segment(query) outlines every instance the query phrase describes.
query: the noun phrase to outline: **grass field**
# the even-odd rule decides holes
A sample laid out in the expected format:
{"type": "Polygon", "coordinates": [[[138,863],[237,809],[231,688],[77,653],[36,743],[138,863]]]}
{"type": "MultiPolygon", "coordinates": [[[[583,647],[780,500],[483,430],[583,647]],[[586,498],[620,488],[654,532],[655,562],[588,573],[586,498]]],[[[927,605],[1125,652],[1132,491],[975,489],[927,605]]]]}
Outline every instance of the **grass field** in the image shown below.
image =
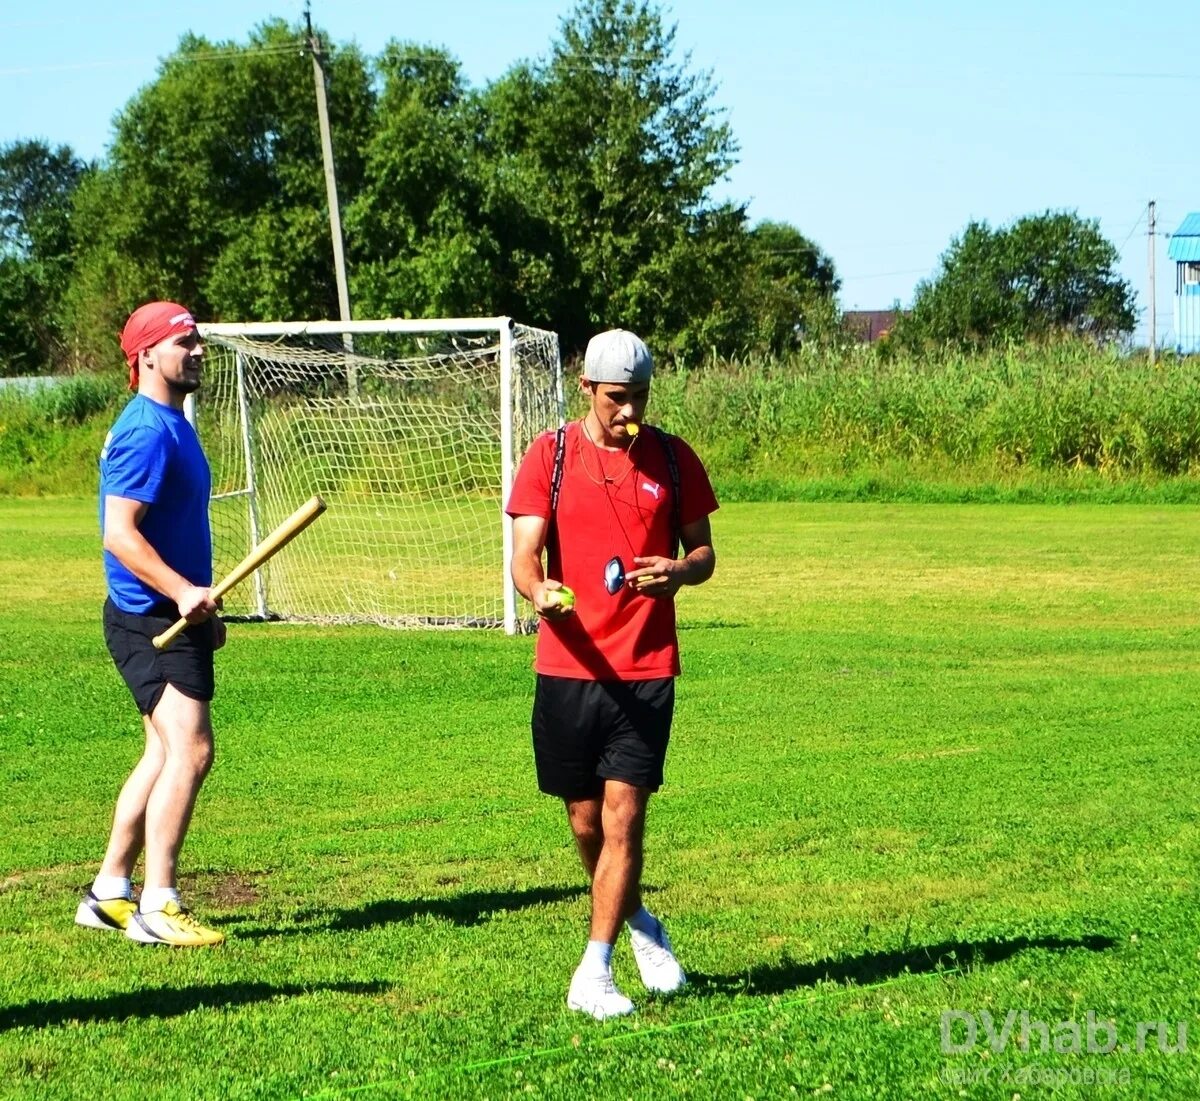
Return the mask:
{"type": "Polygon", "coordinates": [[[731,505],[715,517],[718,577],[679,599],[685,664],[666,788],[651,804],[646,901],[666,919],[693,983],[673,1001],[645,997],[625,943],[617,946],[616,976],[642,1008],[636,1018],[600,1025],[565,1010],[565,986],[586,938],[587,900],[560,806],[534,793],[527,731],[532,641],[496,633],[234,625],[218,671],[217,758],[183,857],[187,898],[230,936],[219,951],[157,951],[72,926],[73,909],[102,852],[113,797],[139,750],[136,715],[102,645],[98,619],[101,581],[91,500],[0,500],[0,1097],[534,1097],[584,1099],[667,1097],[1193,1097],[1200,1093],[1200,923],[1196,879],[1200,832],[1196,705],[1200,689],[1200,509],[1178,506],[731,505]],[[943,1052],[939,1023],[952,1008],[978,1022],[1018,1014],[1004,1051],[953,1031],[960,1054],[943,1052]],[[1043,1051],[1038,1021],[1061,1049],[1090,1013],[1114,1024],[1120,1051],[1043,1051]],[[1142,1052],[1135,1050],[1139,1022],[1162,1022],[1142,1052]]]}

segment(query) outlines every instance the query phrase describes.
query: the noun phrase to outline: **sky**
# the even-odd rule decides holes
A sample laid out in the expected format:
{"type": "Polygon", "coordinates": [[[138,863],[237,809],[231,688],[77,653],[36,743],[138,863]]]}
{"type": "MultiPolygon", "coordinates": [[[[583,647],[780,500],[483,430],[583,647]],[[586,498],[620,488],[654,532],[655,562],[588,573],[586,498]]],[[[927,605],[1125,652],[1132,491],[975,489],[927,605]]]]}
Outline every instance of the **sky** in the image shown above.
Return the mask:
{"type": "MultiPolygon", "coordinates": [[[[1166,257],[1167,239],[1189,211],[1200,211],[1200,150],[1184,108],[1200,89],[1200,69],[1179,42],[1195,41],[1200,15],[1196,0],[1011,0],[1003,6],[957,1],[676,0],[659,6],[691,71],[711,74],[714,107],[724,112],[739,147],[738,162],[715,196],[746,203],[750,219],[790,222],[831,256],[842,280],[841,305],[849,310],[909,305],[917,282],[937,274],[940,256],[971,219],[1001,227],[1024,215],[1064,209],[1094,220],[1120,253],[1120,271],[1139,295],[1138,342],[1150,338],[1148,201],[1155,200],[1156,335],[1160,346],[1172,342],[1173,267],[1166,257]]],[[[250,29],[272,17],[299,22],[304,0],[209,0],[197,6],[118,0],[105,5],[67,0],[42,8],[22,0],[0,0],[0,144],[37,137],[91,159],[105,155],[114,118],[188,31],[218,42],[245,42],[250,29]]],[[[420,4],[381,0],[311,0],[313,20],[336,43],[353,43],[374,55],[391,39],[440,46],[458,58],[469,83],[481,87],[517,62],[546,56],[572,0],[454,0],[420,4]]]]}

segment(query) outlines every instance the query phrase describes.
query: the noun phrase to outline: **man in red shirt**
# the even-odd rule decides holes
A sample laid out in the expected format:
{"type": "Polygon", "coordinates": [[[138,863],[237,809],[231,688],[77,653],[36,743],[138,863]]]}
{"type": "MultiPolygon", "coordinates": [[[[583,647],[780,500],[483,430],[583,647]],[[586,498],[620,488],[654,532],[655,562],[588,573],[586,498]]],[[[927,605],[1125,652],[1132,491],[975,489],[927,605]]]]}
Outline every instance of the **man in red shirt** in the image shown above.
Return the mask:
{"type": "Polygon", "coordinates": [[[518,471],[506,511],[513,517],[513,581],[541,618],[535,658],[536,683],[532,728],[539,789],[564,800],[581,859],[593,882],[590,941],[568,989],[567,1006],[601,1020],[633,1012],[634,1005],[614,984],[610,958],[623,921],[629,926],[634,954],[644,985],[652,991],[673,992],[686,982],[661,922],[643,907],[640,893],[644,823],[649,796],[661,786],[674,702],[674,679],[680,672],[674,597],[681,586],[702,584],[716,567],[708,517],[718,506],[704,467],[687,443],[643,424],[653,365],[647,346],[631,332],[610,329],[589,341],[581,384],[591,406],[585,418],[534,440],[518,471]]]}

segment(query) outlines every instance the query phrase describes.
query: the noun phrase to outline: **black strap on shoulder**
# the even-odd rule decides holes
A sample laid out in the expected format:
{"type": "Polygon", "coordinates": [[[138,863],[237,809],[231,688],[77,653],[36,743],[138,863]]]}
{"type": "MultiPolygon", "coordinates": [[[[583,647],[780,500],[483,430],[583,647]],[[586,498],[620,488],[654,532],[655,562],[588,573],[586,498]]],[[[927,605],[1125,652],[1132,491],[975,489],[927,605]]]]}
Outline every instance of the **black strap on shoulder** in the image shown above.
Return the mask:
{"type": "Polygon", "coordinates": [[[679,468],[671,436],[656,426],[650,425],[660,443],[665,454],[671,481],[672,521],[673,542],[671,556],[677,558],[682,540],[681,507],[680,492],[681,482],[679,468]]]}
{"type": "Polygon", "coordinates": [[[565,449],[566,424],[557,428],[550,492],[550,514],[548,520],[546,539],[547,545],[556,538],[556,517],[565,463],[565,449]]]}
{"type": "Polygon", "coordinates": [[[556,513],[560,494],[565,462],[565,445],[566,425],[561,425],[556,431],[555,448],[550,493],[550,513],[552,520],[556,513]]]}

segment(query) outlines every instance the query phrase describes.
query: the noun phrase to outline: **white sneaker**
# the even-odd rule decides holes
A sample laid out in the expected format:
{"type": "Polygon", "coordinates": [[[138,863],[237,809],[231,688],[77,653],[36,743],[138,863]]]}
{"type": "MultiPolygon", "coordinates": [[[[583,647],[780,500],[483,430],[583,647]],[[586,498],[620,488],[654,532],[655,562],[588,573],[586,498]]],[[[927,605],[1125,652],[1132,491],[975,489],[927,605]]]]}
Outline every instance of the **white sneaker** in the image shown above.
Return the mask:
{"type": "Polygon", "coordinates": [[[686,985],[686,976],[673,953],[671,943],[661,922],[656,919],[654,935],[647,935],[636,930],[630,929],[630,938],[635,959],[643,982],[648,990],[661,993],[671,993],[686,985]]]}
{"type": "Polygon", "coordinates": [[[574,973],[567,997],[568,1008],[588,1014],[600,1021],[634,1012],[634,1004],[616,988],[611,973],[585,974],[578,970],[574,973]]]}

